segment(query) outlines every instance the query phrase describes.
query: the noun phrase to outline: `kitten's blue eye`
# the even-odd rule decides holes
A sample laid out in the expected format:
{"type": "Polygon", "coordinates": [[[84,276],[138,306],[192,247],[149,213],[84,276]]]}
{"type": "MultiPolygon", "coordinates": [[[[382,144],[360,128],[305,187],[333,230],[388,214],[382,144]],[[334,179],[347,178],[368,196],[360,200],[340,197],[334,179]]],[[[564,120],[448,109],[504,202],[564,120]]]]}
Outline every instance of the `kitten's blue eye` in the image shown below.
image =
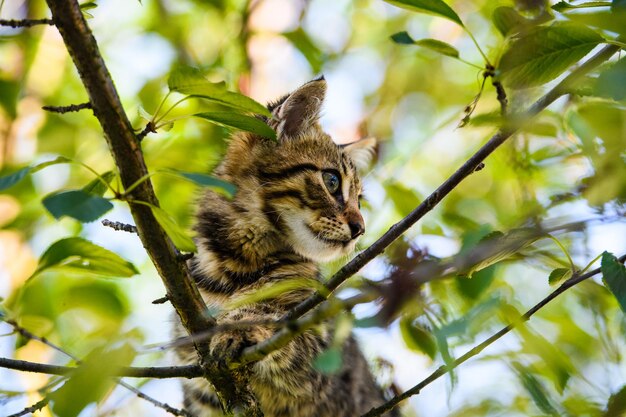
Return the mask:
{"type": "Polygon", "coordinates": [[[323,172],[323,180],[328,190],[331,194],[335,194],[338,191],[340,183],[340,180],[337,174],[330,172],[323,172]]]}

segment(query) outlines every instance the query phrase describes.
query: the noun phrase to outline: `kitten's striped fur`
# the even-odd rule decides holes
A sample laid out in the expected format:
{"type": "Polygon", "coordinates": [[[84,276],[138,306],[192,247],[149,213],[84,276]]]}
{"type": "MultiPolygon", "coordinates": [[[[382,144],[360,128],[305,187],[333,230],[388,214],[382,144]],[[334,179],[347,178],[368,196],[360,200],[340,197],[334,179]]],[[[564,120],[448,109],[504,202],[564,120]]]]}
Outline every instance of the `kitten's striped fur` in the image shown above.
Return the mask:
{"type": "MultiPolygon", "coordinates": [[[[196,225],[198,254],[190,263],[194,277],[209,308],[222,310],[217,317],[218,323],[278,319],[313,292],[309,289],[292,290],[270,299],[229,310],[223,309],[225,303],[243,295],[255,293],[260,287],[279,281],[299,279],[320,279],[317,262],[331,260],[351,252],[364,227],[358,201],[361,191],[361,181],[357,173],[357,165],[367,165],[374,146],[374,140],[363,140],[344,147],[336,145],[317,123],[326,87],[324,79],[313,80],[269,107],[274,117],[267,121],[278,133],[278,142],[247,133],[234,134],[223,162],[215,169],[215,175],[238,186],[236,196],[231,200],[208,191],[199,202],[196,225]],[[333,194],[334,175],[338,177],[339,185],[333,194]]],[[[298,337],[285,347],[272,353],[252,367],[250,385],[266,417],[342,417],[357,416],[383,402],[383,398],[354,339],[349,336],[342,346],[343,366],[335,375],[325,375],[313,369],[312,360],[333,344],[333,324],[325,323],[298,337]]],[[[211,351],[218,357],[227,358],[235,355],[247,346],[267,339],[275,330],[262,326],[217,333],[210,341],[211,351]]],[[[184,381],[184,408],[201,417],[221,415],[217,398],[206,381],[200,378],[184,381]]],[[[182,364],[196,363],[198,358],[192,347],[181,347],[176,350],[182,364]]],[[[177,323],[175,334],[183,337],[186,331],[177,323]]]]}

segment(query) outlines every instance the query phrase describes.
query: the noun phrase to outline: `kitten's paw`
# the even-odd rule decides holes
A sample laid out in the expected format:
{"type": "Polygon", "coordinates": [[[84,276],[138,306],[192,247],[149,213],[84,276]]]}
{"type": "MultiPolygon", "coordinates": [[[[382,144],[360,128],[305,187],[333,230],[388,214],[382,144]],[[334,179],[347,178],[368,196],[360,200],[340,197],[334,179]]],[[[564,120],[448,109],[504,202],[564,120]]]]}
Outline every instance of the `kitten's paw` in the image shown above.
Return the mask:
{"type": "Polygon", "coordinates": [[[238,358],[244,349],[257,343],[251,332],[228,332],[226,333],[218,334],[211,339],[210,348],[213,359],[225,364],[227,364],[238,358]]]}

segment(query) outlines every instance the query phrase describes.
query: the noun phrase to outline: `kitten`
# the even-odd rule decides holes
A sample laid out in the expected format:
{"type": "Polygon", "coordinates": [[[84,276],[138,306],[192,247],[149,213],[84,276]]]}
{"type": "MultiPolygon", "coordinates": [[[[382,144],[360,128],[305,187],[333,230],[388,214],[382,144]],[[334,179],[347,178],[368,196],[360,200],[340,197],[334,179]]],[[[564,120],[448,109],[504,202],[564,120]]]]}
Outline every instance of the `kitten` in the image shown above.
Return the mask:
{"type": "MultiPolygon", "coordinates": [[[[361,181],[356,169],[368,166],[376,142],[370,138],[344,146],[337,145],[321,129],[318,120],[326,88],[326,81],[321,77],[306,84],[268,107],[274,117],[265,121],[278,132],[276,141],[245,132],[233,135],[224,159],[214,172],[216,176],[237,186],[236,196],[231,200],[209,191],[200,199],[196,222],[198,253],[190,262],[192,274],[209,309],[220,309],[229,300],[254,293],[265,285],[286,280],[321,279],[317,262],[332,260],[353,252],[358,237],[366,230],[359,208],[361,181]]],[[[285,347],[274,352],[252,366],[249,383],[266,417],[356,417],[385,401],[382,391],[376,384],[365,359],[351,335],[342,345],[342,367],[336,374],[323,374],[312,367],[313,359],[332,346],[334,329],[331,321],[301,334],[285,347]]],[[[274,297],[220,312],[216,317],[217,323],[276,320],[313,293],[313,289],[294,289],[274,297]]],[[[218,357],[226,359],[237,355],[244,348],[271,337],[274,330],[263,325],[216,333],[210,340],[211,351],[218,357]]],[[[185,408],[200,417],[221,415],[219,402],[207,381],[199,378],[183,382],[185,408]]],[[[181,364],[196,364],[198,357],[191,346],[177,348],[181,364]]],[[[177,336],[185,336],[184,330],[179,323],[174,331],[177,336]]]]}

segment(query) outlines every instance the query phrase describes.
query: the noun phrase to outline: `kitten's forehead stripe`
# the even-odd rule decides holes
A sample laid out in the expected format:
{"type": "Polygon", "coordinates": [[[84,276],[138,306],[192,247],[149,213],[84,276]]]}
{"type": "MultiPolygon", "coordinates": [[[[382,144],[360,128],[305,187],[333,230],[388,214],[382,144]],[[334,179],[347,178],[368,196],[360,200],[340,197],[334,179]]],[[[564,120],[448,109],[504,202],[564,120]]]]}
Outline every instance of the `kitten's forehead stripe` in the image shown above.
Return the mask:
{"type": "Polygon", "coordinates": [[[310,163],[303,163],[291,166],[273,172],[262,170],[259,171],[259,176],[264,179],[272,180],[277,179],[283,179],[292,176],[297,175],[303,172],[310,171],[319,171],[320,169],[317,165],[310,163]]]}

